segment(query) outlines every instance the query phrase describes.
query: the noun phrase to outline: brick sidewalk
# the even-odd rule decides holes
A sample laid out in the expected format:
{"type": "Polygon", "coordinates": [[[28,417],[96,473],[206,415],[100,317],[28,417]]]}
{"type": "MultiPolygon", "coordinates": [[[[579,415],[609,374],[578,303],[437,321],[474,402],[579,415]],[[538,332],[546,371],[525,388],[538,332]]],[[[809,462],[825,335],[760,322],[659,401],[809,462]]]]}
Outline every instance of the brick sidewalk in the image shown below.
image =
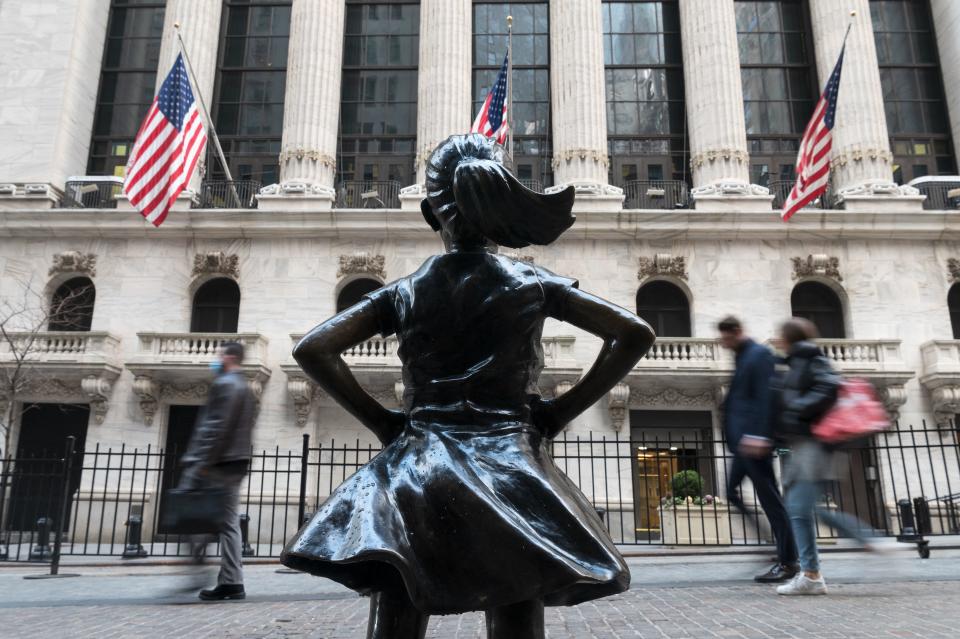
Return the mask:
{"type": "MultiPolygon", "coordinates": [[[[588,639],[651,638],[780,638],[817,639],[902,637],[956,637],[960,621],[960,589],[956,582],[914,582],[906,583],[835,585],[827,598],[778,598],[769,587],[750,584],[677,587],[638,587],[625,594],[571,608],[549,609],[547,616],[547,637],[588,639]]],[[[367,600],[334,591],[324,600],[283,602],[254,599],[226,604],[189,603],[160,605],[147,604],[47,605],[2,610],[1,637],[172,637],[357,639],[365,636],[367,600]]],[[[433,618],[427,637],[439,639],[483,639],[481,614],[433,618]]]]}

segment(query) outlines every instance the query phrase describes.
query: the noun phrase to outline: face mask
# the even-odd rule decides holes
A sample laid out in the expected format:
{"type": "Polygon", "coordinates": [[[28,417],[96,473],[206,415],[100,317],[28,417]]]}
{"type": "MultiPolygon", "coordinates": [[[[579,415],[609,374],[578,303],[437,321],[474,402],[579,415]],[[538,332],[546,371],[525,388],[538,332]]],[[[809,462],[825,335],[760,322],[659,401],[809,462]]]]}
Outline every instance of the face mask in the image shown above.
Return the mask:
{"type": "Polygon", "coordinates": [[[224,367],[223,362],[219,359],[211,361],[208,366],[212,372],[216,375],[218,375],[223,372],[224,367]]]}

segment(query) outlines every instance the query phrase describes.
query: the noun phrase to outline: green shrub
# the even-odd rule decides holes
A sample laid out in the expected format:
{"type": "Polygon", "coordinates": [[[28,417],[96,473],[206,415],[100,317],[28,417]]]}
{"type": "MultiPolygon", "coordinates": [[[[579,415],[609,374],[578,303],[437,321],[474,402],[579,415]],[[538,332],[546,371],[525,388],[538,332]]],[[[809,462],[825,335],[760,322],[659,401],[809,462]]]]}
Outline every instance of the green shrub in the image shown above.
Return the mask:
{"type": "Polygon", "coordinates": [[[671,478],[671,487],[674,498],[685,500],[689,497],[692,498],[701,498],[703,489],[703,480],[701,476],[697,471],[691,470],[685,470],[677,473],[671,478]]]}

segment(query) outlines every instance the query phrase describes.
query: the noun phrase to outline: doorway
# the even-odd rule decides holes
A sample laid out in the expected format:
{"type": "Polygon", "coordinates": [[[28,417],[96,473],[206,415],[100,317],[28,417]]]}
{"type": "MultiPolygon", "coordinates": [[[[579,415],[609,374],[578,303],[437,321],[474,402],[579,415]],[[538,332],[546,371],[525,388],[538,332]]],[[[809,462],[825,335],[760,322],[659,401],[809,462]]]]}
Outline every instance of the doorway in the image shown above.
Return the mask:
{"type": "Polygon", "coordinates": [[[63,493],[63,459],[67,438],[71,436],[75,437],[75,453],[70,477],[64,531],[69,529],[74,495],[79,488],[83,469],[83,454],[89,419],[89,405],[43,404],[26,404],[22,409],[15,465],[12,476],[10,497],[5,528],[12,531],[31,531],[36,529],[38,519],[42,517],[54,520],[59,516],[63,493]]]}
{"type": "MultiPolygon", "coordinates": [[[[164,447],[165,454],[162,475],[162,487],[159,505],[159,513],[158,522],[164,520],[165,506],[163,496],[169,490],[174,488],[179,484],[182,473],[182,466],[179,461],[187,449],[201,407],[193,405],[170,405],[169,409],[166,435],[164,447]]],[[[162,534],[168,533],[163,526],[158,523],[157,533],[162,534]]]]}

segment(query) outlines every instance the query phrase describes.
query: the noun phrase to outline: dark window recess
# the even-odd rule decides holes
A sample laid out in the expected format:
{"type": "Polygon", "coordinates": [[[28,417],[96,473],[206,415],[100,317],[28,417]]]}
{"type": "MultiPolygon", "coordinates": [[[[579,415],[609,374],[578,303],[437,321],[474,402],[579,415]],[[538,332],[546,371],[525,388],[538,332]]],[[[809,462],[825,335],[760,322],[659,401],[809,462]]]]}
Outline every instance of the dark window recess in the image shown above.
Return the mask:
{"type": "Polygon", "coordinates": [[[948,294],[948,305],[953,335],[953,339],[960,339],[960,284],[952,286],[948,294]]]}
{"type": "Polygon", "coordinates": [[[678,2],[674,1],[639,2],[605,1],[602,6],[608,144],[611,162],[609,178],[612,184],[622,186],[631,181],[688,180],[688,153],[685,137],[684,87],[678,2]]]}
{"type": "Polygon", "coordinates": [[[66,517],[64,529],[69,530],[72,514],[73,498],[80,486],[85,443],[89,418],[89,406],[62,404],[27,404],[22,411],[16,456],[17,462],[13,470],[11,490],[5,519],[8,530],[35,531],[38,518],[45,517],[55,521],[59,515],[63,494],[63,458],[68,436],[76,437],[72,470],[70,475],[66,517]]]}
{"type": "MultiPolygon", "coordinates": [[[[290,0],[226,0],[221,23],[221,35],[212,114],[232,176],[236,180],[247,180],[263,185],[277,183],[279,179],[279,156],[281,148],[291,5],[290,0]]],[[[226,175],[212,145],[208,145],[207,153],[208,179],[224,180],[226,175]]]]}
{"type": "MultiPolygon", "coordinates": [[[[190,405],[170,405],[164,451],[164,463],[162,471],[162,488],[159,507],[160,513],[157,521],[162,522],[165,506],[163,496],[167,490],[174,488],[179,484],[183,468],[179,462],[188,447],[199,412],[202,407],[190,405]]],[[[158,523],[157,533],[163,534],[168,532],[162,525],[158,523]]]]}
{"type": "Polygon", "coordinates": [[[819,93],[807,4],[800,0],[752,1],[738,0],[735,4],[746,125],[751,162],[751,183],[767,186],[773,182],[793,180],[799,141],[812,114],[819,93]]]}
{"type": "Polygon", "coordinates": [[[843,309],[841,301],[837,293],[827,286],[817,282],[802,282],[794,288],[791,297],[792,316],[805,318],[813,322],[822,338],[835,339],[842,339],[846,337],[843,309]]]}
{"type": "Polygon", "coordinates": [[[403,187],[415,181],[414,164],[417,122],[417,99],[420,7],[417,3],[405,2],[380,3],[368,2],[348,2],[344,46],[338,162],[338,186],[342,206],[358,206],[345,195],[353,183],[366,183],[360,190],[375,191],[386,206],[398,206],[393,197],[385,197],[395,189],[376,182],[390,182],[403,187]]]}
{"type": "Polygon", "coordinates": [[[642,286],[637,293],[637,314],[652,326],[658,336],[667,337],[691,337],[691,323],[689,301],[685,293],[677,286],[665,281],[655,281],[642,286]]]}
{"type": "Polygon", "coordinates": [[[102,63],[87,172],[91,175],[103,175],[124,176],[127,160],[140,125],[154,98],[165,9],[165,1],[150,1],[112,0],[108,20],[107,35],[102,63]]]}
{"type": "Polygon", "coordinates": [[[471,118],[476,116],[495,81],[508,48],[507,15],[513,15],[513,115],[509,116],[513,129],[513,160],[517,177],[535,189],[544,188],[553,184],[553,172],[551,164],[552,146],[550,114],[549,39],[549,8],[547,2],[476,2],[473,6],[473,107],[471,118]]]}
{"type": "Polygon", "coordinates": [[[883,92],[887,124],[894,156],[894,181],[903,183],[929,175],[955,175],[957,171],[952,150],[954,142],[951,135],[935,33],[932,24],[928,0],[871,0],[870,6],[883,92]]]}
{"type": "Polygon", "coordinates": [[[362,297],[366,294],[381,288],[383,284],[376,280],[364,278],[351,281],[342,288],[337,297],[336,310],[338,313],[348,308],[361,301],[362,297]]]}
{"type": "Polygon", "coordinates": [[[91,327],[96,294],[95,288],[91,280],[85,277],[77,277],[69,280],[58,287],[54,292],[51,299],[48,322],[48,331],[90,331],[91,327]]]}
{"type": "Polygon", "coordinates": [[[191,332],[200,333],[237,333],[240,299],[240,289],[234,280],[226,278],[218,278],[209,281],[199,287],[194,296],[191,323],[191,332]]]}

